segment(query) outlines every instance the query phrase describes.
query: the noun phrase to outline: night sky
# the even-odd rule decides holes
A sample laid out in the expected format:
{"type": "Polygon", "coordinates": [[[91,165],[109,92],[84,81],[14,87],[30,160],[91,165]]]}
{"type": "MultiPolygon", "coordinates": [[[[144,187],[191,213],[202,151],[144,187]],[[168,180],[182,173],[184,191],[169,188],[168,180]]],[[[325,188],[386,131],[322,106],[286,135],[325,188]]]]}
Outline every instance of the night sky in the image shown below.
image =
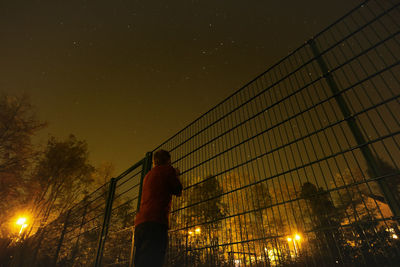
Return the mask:
{"type": "Polygon", "coordinates": [[[344,0],[329,1],[313,0],[253,1],[221,0],[187,1],[81,0],[62,1],[58,0],[0,0],[0,91],[12,94],[26,92],[36,107],[41,119],[49,122],[49,127],[42,131],[36,142],[45,142],[49,134],[63,139],[71,133],[88,142],[93,164],[105,161],[113,162],[118,172],[123,171],[149,151],[226,97],[362,1],[344,0]]]}

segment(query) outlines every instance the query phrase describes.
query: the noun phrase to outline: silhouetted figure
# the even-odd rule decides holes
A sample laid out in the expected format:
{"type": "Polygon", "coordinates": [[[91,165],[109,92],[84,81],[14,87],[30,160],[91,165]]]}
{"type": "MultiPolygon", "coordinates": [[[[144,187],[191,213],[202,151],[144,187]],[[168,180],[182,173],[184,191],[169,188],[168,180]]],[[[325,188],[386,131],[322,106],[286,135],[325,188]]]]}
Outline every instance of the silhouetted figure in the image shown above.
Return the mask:
{"type": "Polygon", "coordinates": [[[162,266],[164,261],[168,240],[168,230],[169,216],[171,205],[172,195],[180,196],[182,191],[182,185],[178,178],[180,173],[178,169],[174,169],[171,164],[171,157],[168,151],[162,150],[156,151],[153,158],[154,166],[150,172],[144,177],[142,192],[140,208],[135,220],[135,257],[134,261],[135,267],[143,267],[141,266],[151,267],[162,266]]]}

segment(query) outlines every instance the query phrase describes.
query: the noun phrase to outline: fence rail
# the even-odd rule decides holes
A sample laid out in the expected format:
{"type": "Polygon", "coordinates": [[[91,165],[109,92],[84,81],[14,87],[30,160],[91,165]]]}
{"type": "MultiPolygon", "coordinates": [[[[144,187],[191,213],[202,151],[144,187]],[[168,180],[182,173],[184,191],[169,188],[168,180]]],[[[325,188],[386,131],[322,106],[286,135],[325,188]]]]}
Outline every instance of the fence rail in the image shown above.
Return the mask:
{"type": "MultiPolygon", "coordinates": [[[[369,0],[358,6],[230,96],[153,150],[164,149],[170,151],[176,167],[182,170],[183,196],[174,199],[170,222],[170,236],[166,266],[396,266],[400,260],[399,222],[400,218],[400,39],[400,2],[388,0],[369,0]]],[[[133,221],[140,197],[141,180],[151,164],[151,152],[146,158],[110,182],[88,196],[71,210],[37,234],[40,241],[37,262],[49,261],[60,266],[130,266],[133,221]]]]}

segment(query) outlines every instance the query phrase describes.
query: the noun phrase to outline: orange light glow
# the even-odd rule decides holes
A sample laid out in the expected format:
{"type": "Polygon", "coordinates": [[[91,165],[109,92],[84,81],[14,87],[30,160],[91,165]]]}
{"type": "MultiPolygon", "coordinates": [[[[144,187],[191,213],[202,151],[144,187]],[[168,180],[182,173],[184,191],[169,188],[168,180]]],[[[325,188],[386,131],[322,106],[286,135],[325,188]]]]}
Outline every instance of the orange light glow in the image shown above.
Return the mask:
{"type": "Polygon", "coordinates": [[[25,217],[21,217],[17,219],[16,222],[17,225],[20,226],[19,235],[21,235],[24,229],[25,228],[29,225],[27,223],[28,219],[25,217]]]}
{"type": "Polygon", "coordinates": [[[21,226],[25,224],[27,220],[25,217],[20,217],[16,222],[17,225],[21,225],[21,226]]]}

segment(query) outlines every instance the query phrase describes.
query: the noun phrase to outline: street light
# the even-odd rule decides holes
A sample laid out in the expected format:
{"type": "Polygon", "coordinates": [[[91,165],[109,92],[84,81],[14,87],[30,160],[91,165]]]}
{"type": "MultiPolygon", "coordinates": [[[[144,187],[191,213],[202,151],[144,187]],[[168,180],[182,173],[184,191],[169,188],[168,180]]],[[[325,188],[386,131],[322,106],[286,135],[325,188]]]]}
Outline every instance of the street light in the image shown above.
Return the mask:
{"type": "Polygon", "coordinates": [[[27,218],[23,217],[20,217],[16,222],[16,224],[21,226],[19,233],[20,236],[22,232],[24,228],[25,228],[29,225],[27,223],[26,225],[27,218]]]}
{"type": "Polygon", "coordinates": [[[298,253],[298,246],[297,242],[300,242],[301,238],[301,236],[300,235],[296,233],[293,237],[293,238],[289,236],[290,237],[287,237],[288,244],[289,243],[293,243],[294,249],[296,256],[298,253]]]}

